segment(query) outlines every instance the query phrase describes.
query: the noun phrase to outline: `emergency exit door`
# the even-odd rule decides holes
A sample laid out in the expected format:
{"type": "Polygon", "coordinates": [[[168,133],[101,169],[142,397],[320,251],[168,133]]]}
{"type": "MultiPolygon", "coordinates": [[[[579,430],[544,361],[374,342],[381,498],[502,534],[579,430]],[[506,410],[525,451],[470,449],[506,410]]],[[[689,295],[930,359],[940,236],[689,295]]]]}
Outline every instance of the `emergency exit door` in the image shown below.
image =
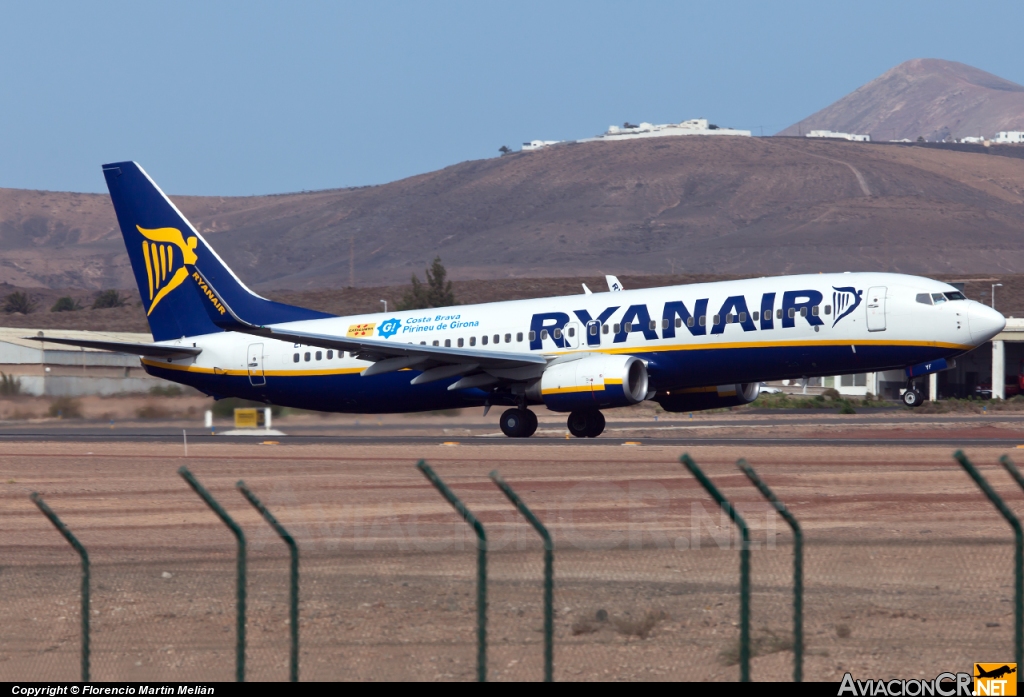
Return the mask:
{"type": "Polygon", "coordinates": [[[868,331],[882,331],[886,330],[886,287],[873,287],[868,289],[867,296],[867,327],[868,331]]]}
{"type": "Polygon", "coordinates": [[[263,343],[249,344],[247,356],[247,369],[250,382],[252,386],[263,386],[266,384],[263,365],[263,343]]]}

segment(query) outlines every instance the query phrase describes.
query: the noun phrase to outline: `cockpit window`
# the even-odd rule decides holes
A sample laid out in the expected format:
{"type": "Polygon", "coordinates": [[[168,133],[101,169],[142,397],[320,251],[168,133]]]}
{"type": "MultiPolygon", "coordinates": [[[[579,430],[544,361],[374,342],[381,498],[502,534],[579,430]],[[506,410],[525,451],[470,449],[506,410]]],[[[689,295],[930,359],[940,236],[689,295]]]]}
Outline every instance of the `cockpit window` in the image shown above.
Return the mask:
{"type": "Polygon", "coordinates": [[[956,291],[952,292],[948,292],[944,293],[945,297],[949,300],[953,301],[954,300],[966,300],[965,296],[960,291],[956,291]]]}
{"type": "Polygon", "coordinates": [[[946,301],[946,297],[941,293],[933,293],[931,296],[935,305],[946,301]]]}
{"type": "Polygon", "coordinates": [[[932,300],[931,296],[927,293],[921,293],[916,295],[916,301],[919,303],[930,305],[932,304],[932,300]]]}

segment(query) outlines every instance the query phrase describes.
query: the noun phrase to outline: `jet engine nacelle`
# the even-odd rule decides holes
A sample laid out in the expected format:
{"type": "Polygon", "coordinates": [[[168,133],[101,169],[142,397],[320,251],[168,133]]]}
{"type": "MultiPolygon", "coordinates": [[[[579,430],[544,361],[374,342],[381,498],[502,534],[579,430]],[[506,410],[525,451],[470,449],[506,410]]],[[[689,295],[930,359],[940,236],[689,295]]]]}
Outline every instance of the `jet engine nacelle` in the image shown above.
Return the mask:
{"type": "Polygon", "coordinates": [[[760,392],[759,383],[736,384],[675,390],[662,392],[658,392],[654,399],[666,412],[680,412],[695,411],[743,405],[754,401],[760,392]]]}
{"type": "Polygon", "coordinates": [[[632,405],[644,401],[648,392],[648,375],[645,363],[634,356],[604,355],[593,355],[581,359],[552,365],[546,369],[538,381],[529,388],[527,395],[531,400],[543,402],[550,410],[567,412],[577,410],[598,409],[632,405]]]}

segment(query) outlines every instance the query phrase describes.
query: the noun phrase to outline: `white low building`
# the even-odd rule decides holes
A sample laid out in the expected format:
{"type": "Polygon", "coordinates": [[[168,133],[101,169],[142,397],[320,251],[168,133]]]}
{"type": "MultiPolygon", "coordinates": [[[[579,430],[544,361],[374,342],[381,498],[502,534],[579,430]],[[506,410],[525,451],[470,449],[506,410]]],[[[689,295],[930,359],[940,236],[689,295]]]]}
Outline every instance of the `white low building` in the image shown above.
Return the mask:
{"type": "Polygon", "coordinates": [[[865,142],[870,142],[870,135],[866,134],[855,134],[825,130],[812,130],[807,133],[805,137],[812,138],[823,138],[842,139],[850,141],[865,142]]]}
{"type": "Polygon", "coordinates": [[[522,151],[533,151],[538,150],[564,142],[565,141],[542,140],[534,140],[522,144],[522,151]]]}
{"type": "Polygon", "coordinates": [[[680,123],[655,125],[644,121],[638,125],[611,126],[604,134],[591,138],[583,139],[578,142],[612,141],[642,138],[677,136],[740,136],[751,137],[751,131],[720,127],[709,123],[707,119],[691,119],[680,123]]]}
{"type": "Polygon", "coordinates": [[[109,395],[125,393],[146,393],[155,385],[167,385],[165,381],[150,376],[143,370],[139,357],[92,349],[76,348],[22,338],[49,334],[55,337],[80,338],[139,343],[152,343],[152,335],[145,333],[99,332],[72,330],[46,330],[15,328],[0,328],[0,371],[8,380],[18,384],[20,393],[38,396],[62,396],[109,395]]]}
{"type": "Polygon", "coordinates": [[[1002,144],[1024,144],[1024,131],[1003,131],[997,133],[995,137],[992,140],[993,143],[1002,144]]]}

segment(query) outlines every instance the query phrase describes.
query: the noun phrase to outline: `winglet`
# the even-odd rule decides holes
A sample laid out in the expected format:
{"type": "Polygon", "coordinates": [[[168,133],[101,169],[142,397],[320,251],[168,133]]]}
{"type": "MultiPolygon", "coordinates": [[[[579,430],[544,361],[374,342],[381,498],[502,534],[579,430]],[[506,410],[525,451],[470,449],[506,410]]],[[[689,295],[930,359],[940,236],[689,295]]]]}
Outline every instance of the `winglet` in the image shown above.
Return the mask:
{"type": "Polygon", "coordinates": [[[615,275],[606,275],[605,277],[609,287],[609,291],[614,292],[622,291],[623,287],[615,275]]]}

